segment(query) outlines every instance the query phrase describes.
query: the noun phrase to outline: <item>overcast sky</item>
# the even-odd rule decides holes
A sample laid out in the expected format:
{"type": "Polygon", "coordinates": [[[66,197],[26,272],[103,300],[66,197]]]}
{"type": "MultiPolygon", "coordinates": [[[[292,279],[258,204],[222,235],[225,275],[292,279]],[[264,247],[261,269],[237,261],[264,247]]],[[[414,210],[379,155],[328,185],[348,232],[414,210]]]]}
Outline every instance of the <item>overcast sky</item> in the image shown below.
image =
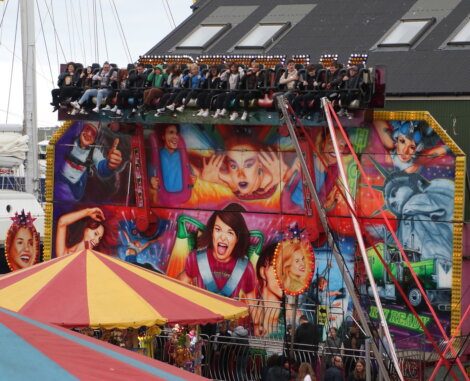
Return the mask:
{"type": "MultiPolygon", "coordinates": [[[[173,29],[171,18],[166,7],[168,3],[176,26],[190,15],[192,0],[28,0],[29,4],[34,5],[35,14],[36,44],[37,97],[38,127],[58,126],[57,114],[52,112],[50,91],[56,85],[58,73],[58,64],[70,61],[80,62],[84,65],[107,60],[120,66],[126,66],[129,61],[136,61],[140,55],[144,54],[173,29]],[[117,9],[128,48],[124,44],[113,8],[117,9]],[[98,50],[95,41],[94,3],[98,22],[98,50]]],[[[0,0],[0,23],[3,16],[0,33],[0,125],[7,122],[7,112],[9,108],[8,123],[21,124],[23,119],[21,48],[21,29],[18,20],[18,29],[15,48],[15,30],[19,0],[0,0]],[[10,78],[11,76],[11,94],[8,108],[10,78]]]]}

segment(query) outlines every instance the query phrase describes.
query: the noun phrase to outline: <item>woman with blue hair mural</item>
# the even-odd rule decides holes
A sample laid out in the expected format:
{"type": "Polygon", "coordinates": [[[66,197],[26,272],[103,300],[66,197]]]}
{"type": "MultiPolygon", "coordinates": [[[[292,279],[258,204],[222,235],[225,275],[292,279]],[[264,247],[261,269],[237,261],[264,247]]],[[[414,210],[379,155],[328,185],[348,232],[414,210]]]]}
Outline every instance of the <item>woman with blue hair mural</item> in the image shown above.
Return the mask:
{"type": "Polygon", "coordinates": [[[433,146],[436,140],[434,131],[428,126],[418,121],[393,121],[375,120],[374,126],[383,145],[390,153],[387,162],[393,164],[395,169],[403,171],[407,173],[414,173],[420,170],[423,160],[420,160],[420,156],[425,159],[431,159],[442,156],[448,153],[448,149],[445,145],[433,146]]]}

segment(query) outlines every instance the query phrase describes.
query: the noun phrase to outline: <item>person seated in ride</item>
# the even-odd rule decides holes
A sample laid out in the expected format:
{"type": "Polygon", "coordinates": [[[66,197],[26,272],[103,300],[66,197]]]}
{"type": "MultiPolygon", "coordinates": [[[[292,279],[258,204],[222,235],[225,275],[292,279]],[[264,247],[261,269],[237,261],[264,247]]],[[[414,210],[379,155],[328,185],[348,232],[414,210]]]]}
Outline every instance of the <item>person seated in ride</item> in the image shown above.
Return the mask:
{"type": "Polygon", "coordinates": [[[307,116],[311,111],[314,112],[316,117],[320,112],[320,101],[322,94],[320,93],[323,83],[319,77],[317,80],[318,73],[322,67],[320,64],[311,64],[307,66],[306,73],[300,80],[299,87],[302,92],[294,98],[293,105],[294,111],[301,117],[307,116]],[[314,105],[311,106],[312,100],[314,105]]]}
{"type": "Polygon", "coordinates": [[[85,90],[85,91],[93,87],[93,69],[91,66],[87,66],[86,69],[84,69],[80,75],[80,79],[81,91],[85,90]]]}
{"type": "Polygon", "coordinates": [[[166,84],[168,78],[168,74],[164,70],[163,65],[156,65],[147,78],[147,84],[151,87],[144,90],[143,103],[142,111],[145,112],[153,108],[155,100],[159,98],[163,95],[166,84]]]}
{"type": "MultiPolygon", "coordinates": [[[[263,79],[260,75],[260,64],[253,60],[251,66],[246,73],[246,75],[242,78],[240,88],[240,92],[238,96],[238,101],[243,99],[243,107],[244,111],[240,119],[244,121],[248,118],[248,112],[250,104],[252,100],[260,98],[262,95],[261,89],[263,85],[263,79]]],[[[238,113],[234,112],[235,116],[233,119],[235,119],[238,117],[238,113]]]]}
{"type": "MultiPolygon", "coordinates": [[[[225,116],[232,103],[235,102],[234,108],[236,108],[238,100],[237,98],[239,93],[240,83],[244,76],[245,75],[243,69],[236,63],[232,63],[229,65],[229,69],[225,70],[221,75],[222,86],[227,90],[223,93],[218,95],[216,101],[216,111],[213,117],[217,118],[220,116],[225,116]]],[[[238,116],[238,113],[235,111],[230,117],[231,120],[235,120],[238,116]]]]}
{"type": "Polygon", "coordinates": [[[146,85],[147,81],[147,75],[144,70],[145,70],[143,63],[137,63],[136,70],[129,73],[129,77],[127,83],[127,88],[121,90],[119,96],[121,100],[120,108],[129,103],[130,99],[133,99],[133,112],[135,112],[137,106],[141,101],[143,97],[144,89],[146,85]]]}
{"type": "Polygon", "coordinates": [[[219,70],[217,66],[214,65],[209,68],[209,71],[205,83],[204,81],[203,91],[200,92],[197,98],[197,105],[200,109],[196,116],[209,117],[209,112],[213,98],[222,92],[221,87],[221,80],[219,70]]]}
{"type": "Polygon", "coordinates": [[[118,115],[122,115],[123,101],[122,94],[124,94],[128,86],[128,79],[129,75],[127,69],[119,69],[117,76],[117,81],[113,81],[111,84],[115,93],[107,98],[107,105],[103,110],[111,111],[118,115]]]}
{"type": "Polygon", "coordinates": [[[331,92],[335,92],[339,87],[342,81],[341,73],[342,65],[336,61],[334,61],[329,65],[328,69],[327,78],[326,82],[322,85],[326,90],[330,90],[331,92]]]}
{"type": "Polygon", "coordinates": [[[338,116],[345,116],[351,119],[352,117],[348,112],[348,106],[355,100],[359,100],[360,95],[358,91],[362,83],[362,78],[359,74],[359,68],[356,64],[349,67],[346,75],[342,77],[342,81],[339,87],[343,90],[340,94],[340,98],[341,108],[339,112],[338,111],[338,116]]]}
{"type": "Polygon", "coordinates": [[[68,99],[72,101],[76,101],[80,95],[80,88],[81,84],[80,74],[76,70],[75,64],[73,62],[69,62],[66,66],[66,71],[60,74],[58,80],[57,84],[59,88],[51,90],[52,98],[51,105],[55,107],[53,111],[57,111],[61,105],[68,99]]]}
{"type": "Polygon", "coordinates": [[[295,61],[291,59],[287,63],[287,69],[284,73],[279,80],[279,85],[282,90],[288,90],[283,95],[289,100],[287,101],[292,102],[297,93],[297,87],[299,79],[298,71],[295,67],[295,61]]]}
{"type": "Polygon", "coordinates": [[[168,76],[167,83],[168,91],[164,93],[161,97],[159,102],[157,106],[157,113],[155,114],[156,118],[166,111],[166,105],[172,103],[182,88],[182,81],[183,77],[180,65],[175,65],[167,67],[168,76]]]}
{"type": "MultiPolygon", "coordinates": [[[[77,101],[71,102],[72,106],[77,112],[81,110],[83,105],[94,97],[96,97],[96,107],[91,111],[98,113],[103,99],[105,99],[112,93],[112,89],[110,85],[111,79],[111,68],[110,63],[106,61],[103,65],[102,70],[93,76],[93,81],[99,81],[98,88],[89,89],[85,91],[81,98],[77,101]]],[[[114,79],[117,80],[117,74],[114,79]]],[[[73,114],[77,114],[74,111],[73,114]]]]}
{"type": "Polygon", "coordinates": [[[178,112],[183,112],[185,108],[191,99],[197,98],[205,81],[205,77],[199,72],[199,66],[196,64],[192,64],[189,69],[189,73],[183,76],[181,84],[182,89],[178,92],[173,102],[165,107],[169,110],[174,112],[175,108],[178,112]]]}

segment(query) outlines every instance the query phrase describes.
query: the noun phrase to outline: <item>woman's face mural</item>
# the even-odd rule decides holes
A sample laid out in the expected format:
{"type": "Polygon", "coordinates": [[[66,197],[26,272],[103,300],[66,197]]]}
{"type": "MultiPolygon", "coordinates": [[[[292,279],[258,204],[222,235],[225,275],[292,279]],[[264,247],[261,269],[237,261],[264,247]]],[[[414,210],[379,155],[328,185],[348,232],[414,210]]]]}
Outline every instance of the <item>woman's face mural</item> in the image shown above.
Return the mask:
{"type": "Polygon", "coordinates": [[[217,217],[214,224],[213,233],[213,245],[214,255],[216,259],[220,262],[227,262],[230,260],[233,251],[238,240],[237,236],[235,232],[230,226],[225,223],[218,217],[217,217]]]}
{"type": "Polygon", "coordinates": [[[23,227],[19,229],[13,242],[13,245],[11,249],[11,259],[14,263],[14,265],[20,268],[24,268],[32,266],[35,262],[36,256],[34,245],[34,240],[32,232],[27,228],[23,227]]]}
{"type": "Polygon", "coordinates": [[[245,146],[237,146],[235,150],[228,151],[227,156],[228,170],[228,174],[231,181],[231,187],[234,192],[243,195],[248,195],[253,193],[261,187],[262,173],[261,164],[258,157],[258,152],[254,151],[252,147],[244,145],[245,146]]]}
{"type": "Polygon", "coordinates": [[[300,278],[305,277],[306,273],[305,260],[304,254],[299,250],[298,250],[294,252],[292,264],[290,269],[292,274],[300,278]]]}
{"type": "Polygon", "coordinates": [[[86,228],[84,231],[84,236],[83,238],[85,242],[89,242],[91,246],[92,247],[93,247],[97,246],[103,237],[104,233],[104,227],[103,225],[99,225],[96,229],[86,228]]]}
{"type": "Polygon", "coordinates": [[[403,135],[399,135],[397,139],[396,146],[396,151],[399,159],[403,162],[407,162],[411,161],[414,157],[416,153],[417,147],[415,142],[407,137],[403,135]]]}

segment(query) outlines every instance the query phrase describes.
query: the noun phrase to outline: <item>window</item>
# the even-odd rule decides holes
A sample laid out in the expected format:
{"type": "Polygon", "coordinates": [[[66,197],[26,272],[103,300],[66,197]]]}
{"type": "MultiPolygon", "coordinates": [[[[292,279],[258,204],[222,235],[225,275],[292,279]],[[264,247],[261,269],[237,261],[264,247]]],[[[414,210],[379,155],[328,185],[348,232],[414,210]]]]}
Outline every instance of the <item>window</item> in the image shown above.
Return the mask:
{"type": "Polygon", "coordinates": [[[467,21],[457,34],[448,42],[448,44],[453,45],[466,45],[470,44],[470,20],[467,20],[467,21]]]}
{"type": "Polygon", "coordinates": [[[380,47],[389,47],[412,46],[425,32],[430,26],[434,23],[435,19],[421,19],[419,20],[401,20],[385,37],[378,45],[380,47]]]}
{"type": "Polygon", "coordinates": [[[229,24],[217,25],[201,25],[193,32],[189,35],[182,41],[178,44],[177,48],[185,48],[204,49],[210,45],[216,40],[232,26],[229,24]]]}
{"type": "Polygon", "coordinates": [[[291,24],[289,23],[281,23],[259,24],[253,29],[237,44],[236,49],[263,49],[269,46],[273,42],[280,37],[281,34],[290,27],[291,24]]]}

